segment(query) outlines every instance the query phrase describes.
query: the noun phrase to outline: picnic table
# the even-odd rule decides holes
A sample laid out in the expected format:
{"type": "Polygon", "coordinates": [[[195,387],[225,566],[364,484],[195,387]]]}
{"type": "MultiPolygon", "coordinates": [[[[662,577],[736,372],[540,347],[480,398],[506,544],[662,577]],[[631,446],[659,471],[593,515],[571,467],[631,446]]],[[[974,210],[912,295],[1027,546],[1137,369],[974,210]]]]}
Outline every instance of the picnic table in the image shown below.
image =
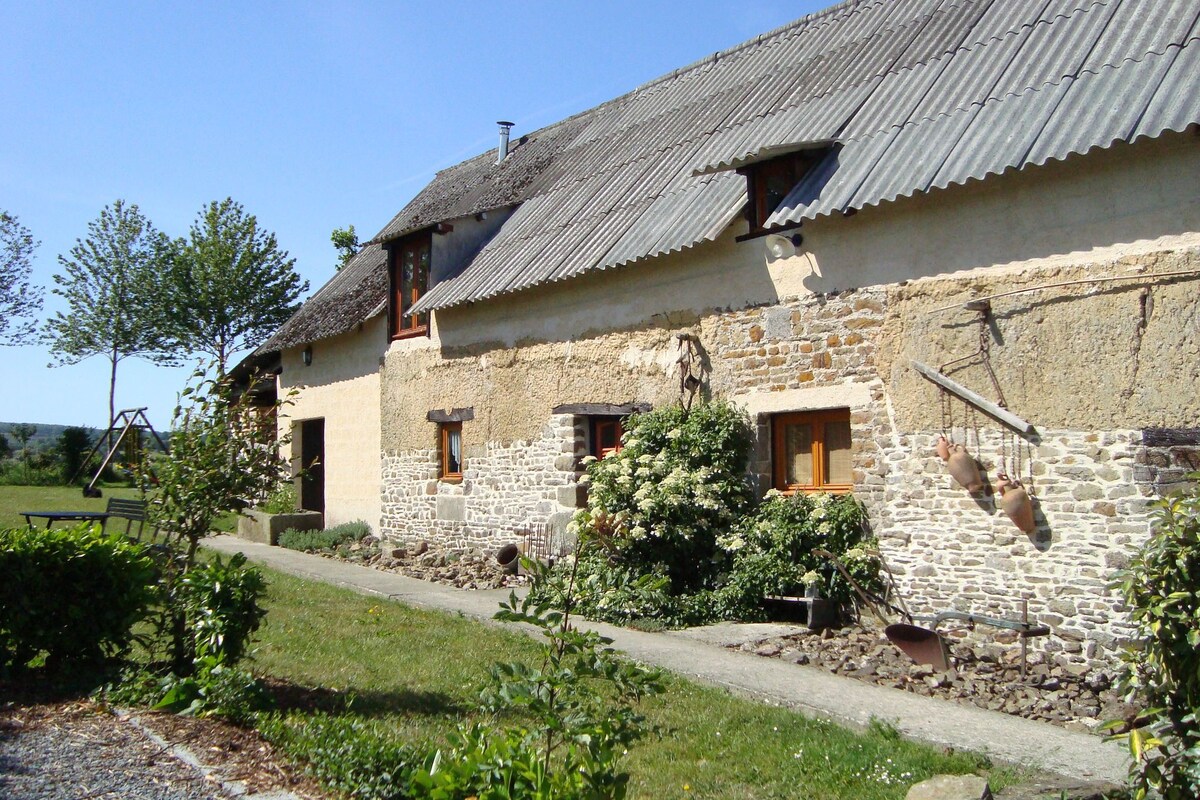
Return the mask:
{"type": "Polygon", "coordinates": [[[34,528],[33,518],[46,518],[46,529],[50,528],[54,522],[64,521],[75,522],[88,521],[106,523],[111,514],[107,511],[31,511],[27,512],[19,512],[26,520],[28,526],[34,528]]]}

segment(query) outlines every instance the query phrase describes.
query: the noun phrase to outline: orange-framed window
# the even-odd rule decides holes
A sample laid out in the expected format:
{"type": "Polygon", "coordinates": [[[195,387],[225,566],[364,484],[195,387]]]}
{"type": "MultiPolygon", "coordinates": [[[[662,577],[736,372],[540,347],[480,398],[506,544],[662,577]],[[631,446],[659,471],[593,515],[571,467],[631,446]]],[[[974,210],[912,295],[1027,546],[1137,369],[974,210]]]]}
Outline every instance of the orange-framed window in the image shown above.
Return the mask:
{"type": "Polygon", "coordinates": [[[439,424],[439,436],[440,440],[439,451],[440,459],[439,478],[451,481],[461,480],[463,469],[462,444],[462,422],[444,422],[439,424]]]}
{"type": "Polygon", "coordinates": [[[432,238],[430,232],[426,231],[405,238],[389,249],[391,295],[390,299],[391,335],[395,339],[428,333],[428,312],[412,315],[406,313],[428,291],[429,283],[432,238]]]}
{"type": "Polygon", "coordinates": [[[592,417],[591,424],[591,454],[597,458],[603,458],[613,452],[619,452],[622,446],[621,439],[623,432],[622,419],[618,417],[600,417],[592,417]]]}
{"type": "Polygon", "coordinates": [[[849,493],[853,488],[852,447],[849,408],[782,414],[772,417],[773,439],[773,487],[784,492],[814,492],[849,493]]]}

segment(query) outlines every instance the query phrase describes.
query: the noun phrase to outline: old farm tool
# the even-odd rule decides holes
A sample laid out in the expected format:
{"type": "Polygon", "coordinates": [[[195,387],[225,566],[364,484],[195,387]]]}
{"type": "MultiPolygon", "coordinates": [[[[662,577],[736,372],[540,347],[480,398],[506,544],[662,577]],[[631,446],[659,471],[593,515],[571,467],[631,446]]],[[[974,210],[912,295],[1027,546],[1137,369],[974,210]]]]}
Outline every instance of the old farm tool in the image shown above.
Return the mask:
{"type": "Polygon", "coordinates": [[[945,640],[935,629],[942,621],[953,620],[966,622],[972,630],[977,623],[1016,631],[1021,639],[1021,675],[1026,674],[1027,640],[1031,637],[1049,635],[1049,626],[1035,625],[1028,621],[1027,601],[1022,601],[1022,620],[1012,620],[954,611],[943,611],[929,618],[919,618],[921,622],[929,621],[932,628],[923,628],[914,624],[900,623],[889,625],[884,631],[888,639],[917,663],[930,665],[939,670],[949,669],[949,650],[945,640]]]}

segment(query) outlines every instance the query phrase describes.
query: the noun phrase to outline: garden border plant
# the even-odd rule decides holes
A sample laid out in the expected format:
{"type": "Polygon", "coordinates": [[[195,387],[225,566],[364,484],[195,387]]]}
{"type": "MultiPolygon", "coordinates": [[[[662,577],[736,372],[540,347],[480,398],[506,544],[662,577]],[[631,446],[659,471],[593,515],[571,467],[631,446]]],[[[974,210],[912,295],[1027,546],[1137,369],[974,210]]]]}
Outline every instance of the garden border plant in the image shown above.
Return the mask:
{"type": "MultiPolygon", "coordinates": [[[[1156,505],[1153,533],[1125,570],[1117,572],[1115,585],[1129,608],[1136,628],[1135,641],[1123,654],[1126,670],[1120,685],[1128,700],[1146,707],[1131,729],[1121,734],[1128,742],[1132,758],[1130,777],[1135,800],[1141,800],[1154,790],[1166,800],[1188,800],[1200,796],[1200,472],[1191,474],[1192,488],[1163,499],[1156,505]]],[[[1128,724],[1120,719],[1109,724],[1110,729],[1128,724]]]]}
{"type": "MultiPolygon", "coordinates": [[[[587,507],[577,512],[570,527],[578,535],[579,611],[590,618],[625,624],[677,627],[721,620],[753,620],[765,618],[764,596],[803,594],[805,583],[819,585],[824,596],[845,608],[853,607],[851,588],[831,562],[812,553],[818,547],[833,552],[867,591],[881,590],[880,564],[867,528],[865,509],[852,496],[806,495],[783,496],[773,490],[757,507],[746,476],[753,439],[747,414],[726,402],[711,402],[686,409],[675,405],[627,418],[622,449],[601,459],[586,459],[587,507]]],[[[551,600],[551,586],[535,589],[541,599],[551,600]]]]}

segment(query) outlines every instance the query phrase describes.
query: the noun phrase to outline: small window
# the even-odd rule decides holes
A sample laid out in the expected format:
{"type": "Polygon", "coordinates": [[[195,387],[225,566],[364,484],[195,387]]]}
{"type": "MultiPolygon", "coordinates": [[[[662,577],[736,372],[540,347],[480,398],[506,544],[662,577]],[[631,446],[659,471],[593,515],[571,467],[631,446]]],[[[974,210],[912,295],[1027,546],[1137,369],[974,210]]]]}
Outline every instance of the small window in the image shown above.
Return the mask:
{"type": "Polygon", "coordinates": [[[828,410],[777,415],[773,419],[774,488],[786,492],[817,492],[846,493],[851,491],[853,483],[850,419],[849,409],[828,410]]]}
{"type": "Polygon", "coordinates": [[[611,453],[619,452],[622,446],[621,439],[623,432],[621,417],[593,417],[591,421],[591,454],[597,458],[603,458],[611,453]]]}
{"type": "Polygon", "coordinates": [[[444,480],[461,480],[463,468],[462,451],[462,422],[445,422],[439,424],[440,438],[440,464],[439,477],[444,480]]]}
{"type": "Polygon", "coordinates": [[[806,154],[793,154],[755,164],[742,170],[748,181],[749,205],[747,211],[750,236],[766,233],[765,222],[795,186],[799,184],[804,175],[815,162],[811,152],[806,154]]]}

